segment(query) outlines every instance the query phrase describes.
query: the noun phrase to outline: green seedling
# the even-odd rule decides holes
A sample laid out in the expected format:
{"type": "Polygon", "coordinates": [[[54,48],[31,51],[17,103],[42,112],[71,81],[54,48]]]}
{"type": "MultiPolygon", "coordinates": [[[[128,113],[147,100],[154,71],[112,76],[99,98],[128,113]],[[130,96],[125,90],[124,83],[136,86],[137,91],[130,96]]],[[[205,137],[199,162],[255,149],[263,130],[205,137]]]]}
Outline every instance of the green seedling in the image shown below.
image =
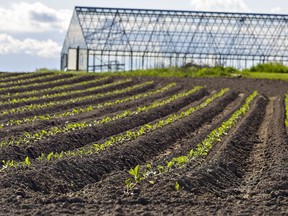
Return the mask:
{"type": "MultiPolygon", "coordinates": [[[[29,111],[42,109],[59,105],[64,105],[73,104],[77,102],[82,102],[80,101],[86,100],[100,98],[112,95],[116,95],[127,92],[149,85],[153,83],[153,81],[148,81],[148,82],[137,84],[133,86],[130,86],[126,88],[107,92],[89,95],[85,96],[75,97],[70,99],[58,101],[51,101],[46,103],[38,104],[31,104],[27,106],[23,106],[16,108],[11,109],[2,111],[2,115],[6,114],[19,113],[29,111]]],[[[130,78],[122,81],[123,82],[121,83],[130,82],[130,78]]],[[[115,85],[119,85],[121,81],[119,81],[112,83],[115,85]]]]}
{"type": "Polygon", "coordinates": [[[25,158],[25,164],[26,166],[30,166],[31,164],[31,162],[28,156],[25,158]]]}
{"type": "Polygon", "coordinates": [[[180,189],[180,185],[177,180],[175,183],[175,190],[178,192],[180,189]]]}
{"type": "Polygon", "coordinates": [[[135,182],[138,182],[142,180],[143,178],[144,177],[140,175],[140,166],[138,165],[133,169],[131,168],[129,172],[134,178],[135,182]]]}
{"type": "Polygon", "coordinates": [[[47,155],[47,159],[49,162],[54,154],[53,152],[52,152],[47,155]]]}
{"type": "MultiPolygon", "coordinates": [[[[49,114],[37,116],[37,115],[30,118],[25,118],[16,120],[12,119],[0,124],[0,128],[7,127],[15,125],[19,125],[32,122],[39,120],[49,120],[66,117],[70,116],[74,116],[77,114],[88,112],[99,108],[106,107],[118,104],[122,104],[122,103],[131,101],[136,100],[142,98],[148,97],[148,96],[164,92],[176,85],[176,83],[171,83],[159,89],[134,95],[121,99],[117,99],[113,101],[102,103],[104,104],[90,105],[86,107],[74,108],[74,111],[66,111],[62,113],[59,113],[51,115],[49,114]]],[[[3,115],[7,115],[9,113],[7,112],[3,112],[3,115]]]]}
{"type": "MultiPolygon", "coordinates": [[[[166,169],[161,165],[157,165],[158,174],[159,175],[164,174],[162,173],[167,172],[173,170],[172,168],[179,168],[183,167],[187,164],[193,160],[197,159],[199,156],[206,157],[209,151],[213,146],[215,143],[221,141],[221,137],[225,135],[227,135],[228,131],[237,123],[237,120],[241,118],[244,114],[248,112],[249,108],[249,105],[258,94],[255,90],[250,96],[246,98],[245,103],[239,110],[235,111],[231,117],[226,121],[222,123],[222,125],[218,128],[212,131],[202,142],[198,144],[196,149],[194,150],[190,150],[188,155],[185,155],[173,158],[172,160],[167,163],[166,168],[166,169]]],[[[176,182],[175,185],[175,190],[178,191],[180,190],[180,186],[178,182],[176,182]]],[[[149,165],[146,165],[147,169],[148,170],[152,170],[151,164],[147,164],[149,165]]],[[[208,98],[205,102],[209,101],[209,104],[212,100],[208,98]]],[[[149,175],[143,175],[146,179],[149,175]]],[[[177,115],[182,117],[186,115],[187,114],[183,115],[177,115]]],[[[152,174],[157,174],[157,173],[149,172],[152,174]]],[[[202,105],[203,104],[198,105],[201,107],[202,105]]]]}

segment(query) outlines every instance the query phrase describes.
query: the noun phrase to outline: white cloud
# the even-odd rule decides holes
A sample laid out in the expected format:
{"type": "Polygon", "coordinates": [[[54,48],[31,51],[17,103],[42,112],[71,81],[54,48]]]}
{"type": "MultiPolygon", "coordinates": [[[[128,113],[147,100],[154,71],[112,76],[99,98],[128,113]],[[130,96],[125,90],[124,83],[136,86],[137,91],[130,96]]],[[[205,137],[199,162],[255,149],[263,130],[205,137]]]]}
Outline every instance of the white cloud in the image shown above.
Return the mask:
{"type": "Polygon", "coordinates": [[[246,4],[245,4],[243,0],[191,0],[191,5],[193,10],[207,11],[232,12],[248,12],[250,11],[246,4]]]}
{"type": "Polygon", "coordinates": [[[23,32],[27,33],[32,32],[43,32],[52,31],[65,32],[68,28],[69,22],[72,15],[72,11],[68,10],[58,10],[50,8],[39,2],[31,3],[20,2],[13,4],[8,8],[0,8],[0,32],[12,32],[16,33],[23,32]]]}
{"type": "Polygon", "coordinates": [[[41,41],[29,38],[22,40],[17,39],[9,35],[4,33],[5,34],[0,34],[0,54],[10,54],[12,53],[17,54],[21,53],[26,54],[33,55],[46,58],[59,58],[59,57],[61,50],[61,46],[57,43],[53,41],[50,39],[41,41]]]}
{"type": "Polygon", "coordinates": [[[282,13],[282,9],[280,7],[276,7],[271,9],[271,13],[282,13]]]}

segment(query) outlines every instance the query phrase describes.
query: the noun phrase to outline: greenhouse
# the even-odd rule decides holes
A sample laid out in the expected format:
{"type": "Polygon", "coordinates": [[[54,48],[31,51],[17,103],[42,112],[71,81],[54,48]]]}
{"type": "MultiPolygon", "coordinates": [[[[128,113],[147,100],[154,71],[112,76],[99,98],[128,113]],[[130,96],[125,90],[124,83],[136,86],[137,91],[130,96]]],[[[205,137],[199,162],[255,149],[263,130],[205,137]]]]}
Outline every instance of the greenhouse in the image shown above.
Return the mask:
{"type": "Polygon", "coordinates": [[[104,71],[123,71],[141,69],[168,67],[179,67],[192,65],[227,66],[232,66],[236,68],[246,68],[256,64],[274,61],[288,65],[288,15],[272,14],[234,13],[191,11],[154,10],[136,9],[82,7],[75,7],[69,28],[66,36],[61,54],[61,70],[75,70],[99,72],[104,71]]]}

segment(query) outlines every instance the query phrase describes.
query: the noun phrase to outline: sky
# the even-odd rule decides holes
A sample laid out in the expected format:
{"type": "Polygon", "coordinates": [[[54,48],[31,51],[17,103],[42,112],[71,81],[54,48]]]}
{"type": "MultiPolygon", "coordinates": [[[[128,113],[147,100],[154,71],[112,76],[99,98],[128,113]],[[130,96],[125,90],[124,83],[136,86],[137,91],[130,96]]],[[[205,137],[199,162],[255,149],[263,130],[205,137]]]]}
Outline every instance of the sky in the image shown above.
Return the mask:
{"type": "Polygon", "coordinates": [[[123,8],[161,9],[201,11],[239,12],[260,13],[287,14],[288,8],[288,0],[193,0],[45,0],[41,1],[29,0],[0,0],[0,71],[10,71],[14,72],[27,71],[34,71],[39,68],[60,69],[60,53],[75,5],[76,6],[102,7],[123,8]]]}

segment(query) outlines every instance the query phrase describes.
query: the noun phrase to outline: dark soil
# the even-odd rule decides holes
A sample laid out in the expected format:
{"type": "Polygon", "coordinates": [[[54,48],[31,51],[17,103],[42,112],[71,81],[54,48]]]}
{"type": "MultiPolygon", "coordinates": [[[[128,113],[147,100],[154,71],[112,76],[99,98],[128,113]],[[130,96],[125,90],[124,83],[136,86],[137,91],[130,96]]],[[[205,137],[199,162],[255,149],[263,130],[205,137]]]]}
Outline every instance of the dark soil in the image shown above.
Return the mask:
{"type": "MultiPolygon", "coordinates": [[[[40,86],[42,88],[38,88],[41,90],[46,89],[45,94],[51,94],[59,92],[60,91],[52,88],[60,86],[65,85],[71,85],[71,87],[65,89],[66,91],[77,90],[77,86],[73,85],[74,84],[81,82],[90,81],[92,77],[88,76],[75,76],[77,75],[71,76],[71,75],[68,77],[68,76],[63,78],[57,79],[59,82],[54,83],[50,83],[44,84],[40,86]],[[74,79],[66,79],[68,78],[73,78],[74,79]]],[[[36,91],[38,90],[37,87],[35,93],[31,94],[30,92],[29,97],[36,96],[43,96],[43,93],[40,91],[36,91]]],[[[21,87],[21,93],[29,91],[29,89],[33,90],[34,92],[35,88],[36,87],[21,87]]],[[[15,95],[11,94],[9,98],[10,100],[15,98],[15,99],[19,98],[23,98],[26,96],[20,95],[15,95]]],[[[92,85],[86,84],[88,85],[83,85],[83,88],[93,86],[93,83],[92,85]]],[[[5,97],[5,99],[1,98],[0,99],[0,100],[5,101],[9,100],[5,97]]]]}
{"type": "MultiPolygon", "coordinates": [[[[32,80],[27,79],[27,81],[23,81],[22,83],[7,83],[7,85],[2,83],[2,85],[0,85],[1,88],[5,87],[5,89],[1,91],[2,94],[13,93],[27,91],[34,89],[34,90],[41,89],[44,87],[40,85],[41,86],[34,87],[33,84],[37,84],[41,82],[47,82],[65,78],[71,77],[74,75],[68,74],[62,74],[51,76],[51,74],[39,74],[36,76],[35,74],[33,78],[38,78],[40,79],[32,80]],[[12,88],[17,85],[17,86],[22,86],[22,88],[12,88]]],[[[49,85],[52,86],[52,84],[49,85]]],[[[17,79],[16,80],[17,82],[17,79]]]]}
{"type": "MultiPolygon", "coordinates": [[[[84,91],[90,87],[89,85],[77,86],[78,87],[71,90],[72,89],[66,89],[64,90],[68,92],[68,94],[64,96],[58,96],[49,98],[45,98],[45,95],[42,95],[43,97],[36,100],[28,101],[29,102],[24,101],[24,102],[15,103],[5,104],[0,107],[3,109],[11,109],[28,105],[33,104],[39,104],[48,103],[53,101],[57,101],[66,100],[73,98],[77,98],[85,96],[92,95],[109,91],[115,90],[121,88],[127,87],[127,86],[131,85],[131,81],[127,83],[123,83],[118,85],[102,88],[96,90],[90,91],[88,91],[90,90],[84,91]],[[72,92],[74,91],[79,91],[77,90],[81,90],[84,92],[76,93],[72,92]]],[[[110,79],[106,80],[100,81],[96,84],[93,85],[95,86],[100,86],[105,84],[109,84],[113,81],[110,79]]]]}
{"type": "MultiPolygon", "coordinates": [[[[55,105],[54,107],[46,107],[42,109],[37,109],[29,111],[12,114],[11,114],[0,116],[0,120],[16,119],[23,118],[30,116],[40,115],[45,114],[51,114],[65,111],[66,110],[70,110],[77,107],[87,106],[88,105],[101,103],[113,100],[122,98],[126,96],[143,92],[153,88],[156,84],[150,84],[140,88],[138,88],[128,92],[115,95],[110,95],[102,97],[91,99],[86,99],[81,101],[75,102],[71,102],[64,104],[55,105]]],[[[134,80],[131,82],[122,84],[118,86],[118,88],[114,86],[106,88],[103,90],[97,91],[97,93],[111,91],[121,88],[138,84],[143,80],[139,79],[141,80],[134,80]]],[[[61,99],[65,101],[65,97],[61,99]]],[[[43,104],[40,101],[39,104],[43,104]]]]}
{"type": "Polygon", "coordinates": [[[30,79],[38,78],[48,76],[46,75],[51,75],[51,73],[2,73],[1,76],[1,81],[0,79],[1,86],[8,86],[12,84],[9,82],[17,82],[21,79],[22,82],[25,83],[30,83],[30,79]]]}
{"type": "MultiPolygon", "coordinates": [[[[14,136],[23,133],[23,131],[31,132],[39,130],[48,129],[53,126],[60,126],[68,122],[70,123],[75,122],[87,121],[91,121],[109,114],[110,115],[115,115],[128,109],[134,109],[140,106],[148,105],[152,101],[154,101],[158,99],[162,99],[178,93],[186,88],[183,86],[175,86],[167,91],[160,94],[156,94],[149,96],[145,98],[141,98],[132,102],[127,102],[120,104],[105,107],[92,110],[92,111],[80,113],[74,116],[69,116],[61,118],[56,118],[49,120],[36,121],[32,123],[12,126],[8,128],[9,127],[5,127],[0,130],[0,137],[5,137],[5,139],[12,135],[14,136]],[[13,129],[13,134],[10,133],[13,129]]],[[[136,95],[146,90],[147,90],[147,86],[145,89],[139,89],[138,92],[134,92],[136,95]]],[[[16,119],[18,118],[12,115],[10,119],[14,118],[16,119]]],[[[153,88],[150,84],[150,89],[148,90],[153,90],[153,88]]],[[[8,123],[4,119],[3,124],[8,123]]],[[[131,94],[128,92],[127,96],[131,94]]],[[[91,104],[94,105],[93,101],[91,104]]],[[[164,86],[157,87],[160,88],[164,86]]],[[[43,112],[44,114],[48,112],[43,112]]],[[[54,112],[50,114],[55,114],[54,112]]]]}
{"type": "MultiPolygon", "coordinates": [[[[205,89],[161,107],[105,124],[55,136],[26,145],[3,147],[0,151],[0,160],[22,160],[29,156],[32,166],[6,169],[0,173],[0,215],[153,215],[287,215],[288,209],[288,131],[284,124],[285,118],[284,96],[288,91],[288,83],[283,81],[234,78],[156,78],[134,78],[130,85],[152,79],[156,84],[115,97],[119,98],[147,91],[171,82],[176,82],[177,86],[164,93],[129,102],[105,109],[101,109],[67,118],[50,121],[39,121],[32,125],[24,125],[8,128],[10,133],[0,130],[1,139],[19,135],[21,131],[48,129],[54,125],[61,125],[68,121],[73,122],[90,121],[104,116],[116,114],[128,109],[133,109],[170,96],[178,92],[192,88],[197,85],[206,86],[205,89]],[[159,176],[152,177],[154,184],[144,181],[138,184],[131,190],[126,189],[125,180],[131,177],[129,170],[139,164],[145,166],[148,162],[153,165],[164,164],[173,157],[189,153],[193,149],[214,129],[218,127],[226,120],[243,104],[246,97],[256,89],[260,94],[253,102],[248,113],[242,118],[237,123],[221,141],[214,145],[208,156],[188,164],[185,168],[177,169],[159,176]],[[100,153],[86,156],[66,157],[48,162],[33,160],[42,153],[57,152],[64,150],[71,150],[97,142],[102,143],[111,136],[140,127],[145,124],[150,124],[169,115],[199,104],[217,91],[227,86],[231,90],[207,106],[178,121],[120,145],[113,145],[100,153]],[[175,190],[175,182],[180,183],[180,191],[175,190]]],[[[54,113],[73,108],[112,100],[113,96],[98,100],[85,101],[68,107],[60,106],[29,113],[21,113],[8,116],[4,119],[12,118],[16,119],[44,113],[54,113]]],[[[4,79],[9,78],[1,74],[4,79]]]]}

